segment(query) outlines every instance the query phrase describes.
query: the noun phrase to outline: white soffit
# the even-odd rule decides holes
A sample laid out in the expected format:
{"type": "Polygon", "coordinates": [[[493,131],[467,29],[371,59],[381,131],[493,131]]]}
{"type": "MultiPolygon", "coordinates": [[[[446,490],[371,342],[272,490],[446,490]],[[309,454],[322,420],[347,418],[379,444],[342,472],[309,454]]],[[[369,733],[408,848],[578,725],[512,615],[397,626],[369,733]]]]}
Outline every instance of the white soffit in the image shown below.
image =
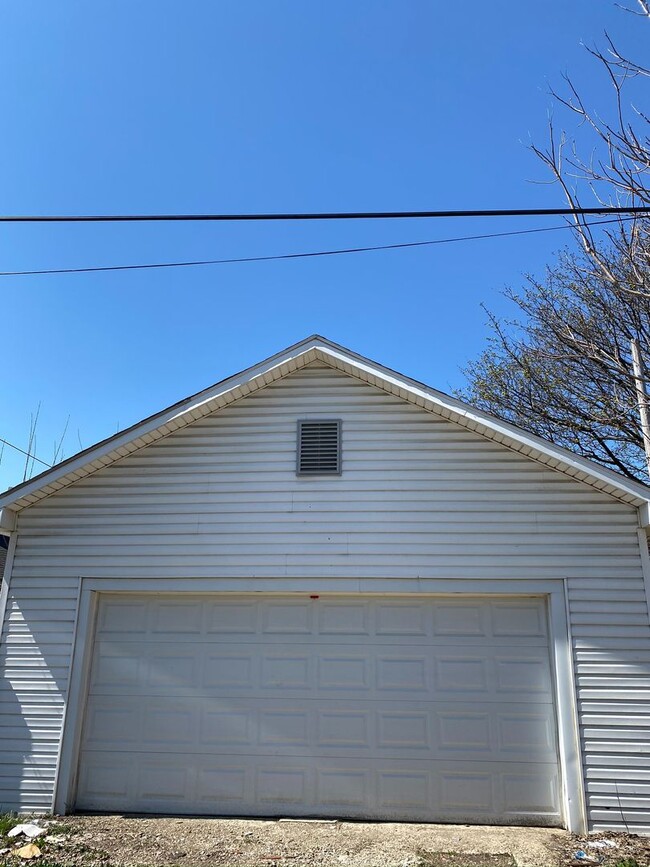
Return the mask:
{"type": "Polygon", "coordinates": [[[314,362],[318,361],[460,425],[631,505],[642,506],[650,503],[650,488],[622,476],[470,406],[452,397],[406,377],[318,336],[313,336],[195,395],[168,408],[64,461],[30,480],[0,495],[0,509],[18,511],[148,445],[314,362]]]}

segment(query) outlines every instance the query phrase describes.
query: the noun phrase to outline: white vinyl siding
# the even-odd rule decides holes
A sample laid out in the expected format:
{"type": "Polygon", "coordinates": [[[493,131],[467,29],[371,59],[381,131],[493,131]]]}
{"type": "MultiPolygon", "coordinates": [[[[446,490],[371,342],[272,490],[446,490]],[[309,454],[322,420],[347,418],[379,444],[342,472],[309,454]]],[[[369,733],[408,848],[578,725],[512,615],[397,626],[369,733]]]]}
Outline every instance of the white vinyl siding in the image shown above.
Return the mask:
{"type": "Polygon", "coordinates": [[[18,538],[2,644],[8,672],[0,687],[1,724],[12,732],[0,761],[0,804],[45,809],[50,805],[80,577],[146,579],[176,579],[182,591],[182,578],[319,579],[354,583],[358,593],[372,580],[374,589],[392,593],[419,579],[480,579],[509,579],[567,579],[578,694],[582,709],[584,764],[590,820],[597,826],[650,829],[650,797],[638,783],[650,773],[646,749],[650,726],[650,632],[637,535],[637,510],[518,454],[343,374],[316,365],[293,374],[59,492],[18,514],[18,538]],[[311,418],[341,418],[345,437],[345,469],[342,477],[296,477],[296,421],[311,418]]]}

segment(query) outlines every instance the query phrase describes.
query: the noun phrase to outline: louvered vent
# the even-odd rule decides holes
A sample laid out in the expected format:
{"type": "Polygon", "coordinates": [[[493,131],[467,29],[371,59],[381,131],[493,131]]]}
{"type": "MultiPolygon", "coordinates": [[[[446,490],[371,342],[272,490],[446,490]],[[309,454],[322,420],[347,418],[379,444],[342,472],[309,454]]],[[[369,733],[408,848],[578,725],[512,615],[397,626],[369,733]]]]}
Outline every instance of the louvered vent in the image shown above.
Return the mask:
{"type": "Polygon", "coordinates": [[[341,420],[300,420],[298,424],[298,445],[297,468],[298,474],[341,474],[341,420]]]}

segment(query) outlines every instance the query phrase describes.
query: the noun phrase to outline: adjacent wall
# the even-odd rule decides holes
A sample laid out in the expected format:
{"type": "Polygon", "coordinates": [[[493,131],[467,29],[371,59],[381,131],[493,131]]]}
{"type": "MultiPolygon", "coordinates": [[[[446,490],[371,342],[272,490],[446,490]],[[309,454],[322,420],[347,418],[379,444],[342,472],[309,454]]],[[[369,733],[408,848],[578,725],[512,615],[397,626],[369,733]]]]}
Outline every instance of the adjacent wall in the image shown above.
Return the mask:
{"type": "Polygon", "coordinates": [[[359,592],[373,579],[388,579],[384,587],[398,593],[410,578],[485,579],[488,593],[491,579],[567,579],[590,821],[593,827],[650,831],[650,629],[637,537],[636,510],[497,445],[331,369],[311,366],[143,450],[22,512],[1,647],[5,676],[0,685],[0,809],[49,810],[51,805],[80,576],[148,579],[173,578],[183,589],[183,578],[249,578],[251,590],[259,578],[329,578],[356,579],[359,592]],[[343,476],[313,479],[295,476],[296,420],[311,416],[343,418],[343,476]]]}

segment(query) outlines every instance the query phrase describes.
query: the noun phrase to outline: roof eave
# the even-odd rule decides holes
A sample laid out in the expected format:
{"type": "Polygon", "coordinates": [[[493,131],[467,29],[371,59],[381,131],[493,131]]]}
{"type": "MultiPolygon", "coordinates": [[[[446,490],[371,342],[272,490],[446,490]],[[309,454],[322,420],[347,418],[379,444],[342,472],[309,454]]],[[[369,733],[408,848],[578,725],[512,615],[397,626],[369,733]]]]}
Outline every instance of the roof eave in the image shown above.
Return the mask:
{"type": "Polygon", "coordinates": [[[0,509],[6,508],[19,511],[31,504],[114,462],[192,422],[213,412],[316,359],[314,351],[317,339],[320,344],[328,342],[314,336],[279,353],[155,414],[67,459],[31,479],[0,495],[0,509]]]}
{"type": "MultiPolygon", "coordinates": [[[[460,424],[508,447],[539,460],[551,467],[609,493],[636,506],[650,502],[650,487],[624,477],[562,447],[549,443],[543,439],[471,406],[453,397],[345,350],[342,354],[337,346],[329,350],[328,355],[337,359],[341,370],[346,370],[347,356],[353,356],[356,367],[391,384],[393,393],[399,394],[406,389],[416,398],[415,402],[422,405],[418,400],[429,403],[434,411],[460,424]]],[[[376,381],[371,384],[381,385],[376,381]]]]}
{"type": "Polygon", "coordinates": [[[0,509],[18,511],[165,436],[242,398],[316,360],[320,360],[340,370],[442,416],[634,506],[647,506],[650,499],[650,488],[621,476],[542,439],[474,408],[446,394],[400,374],[317,335],[314,335],[158,413],[74,456],[0,496],[0,509]]]}

